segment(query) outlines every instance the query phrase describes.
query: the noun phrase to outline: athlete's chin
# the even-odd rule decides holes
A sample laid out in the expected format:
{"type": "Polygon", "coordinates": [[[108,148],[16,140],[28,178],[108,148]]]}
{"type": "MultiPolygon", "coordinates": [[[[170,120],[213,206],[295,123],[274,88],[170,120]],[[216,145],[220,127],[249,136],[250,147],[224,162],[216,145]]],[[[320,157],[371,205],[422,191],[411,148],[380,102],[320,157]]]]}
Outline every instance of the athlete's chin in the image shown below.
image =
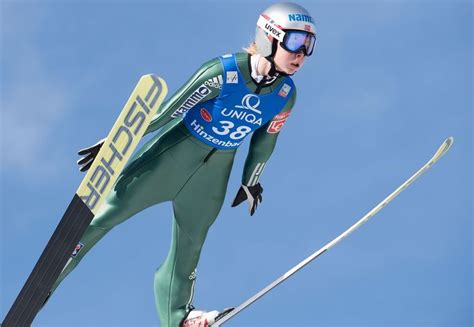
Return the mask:
{"type": "Polygon", "coordinates": [[[291,75],[295,73],[299,70],[301,66],[297,64],[291,64],[286,67],[285,72],[286,74],[290,74],[291,75]]]}
{"type": "Polygon", "coordinates": [[[294,74],[298,71],[298,68],[288,68],[283,71],[287,74],[291,75],[294,74]]]}

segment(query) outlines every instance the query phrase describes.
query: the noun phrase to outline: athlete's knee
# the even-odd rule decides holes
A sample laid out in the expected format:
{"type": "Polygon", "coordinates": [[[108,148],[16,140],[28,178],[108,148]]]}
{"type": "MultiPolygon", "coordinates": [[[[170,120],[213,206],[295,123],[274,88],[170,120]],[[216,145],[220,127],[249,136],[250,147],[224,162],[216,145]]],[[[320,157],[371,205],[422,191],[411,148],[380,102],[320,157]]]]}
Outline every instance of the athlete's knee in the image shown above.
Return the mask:
{"type": "Polygon", "coordinates": [[[125,201],[121,202],[117,201],[114,199],[109,198],[107,202],[102,205],[94,219],[92,220],[91,225],[99,231],[101,230],[107,232],[120,223],[125,220],[131,215],[128,208],[130,206],[125,201]]]}

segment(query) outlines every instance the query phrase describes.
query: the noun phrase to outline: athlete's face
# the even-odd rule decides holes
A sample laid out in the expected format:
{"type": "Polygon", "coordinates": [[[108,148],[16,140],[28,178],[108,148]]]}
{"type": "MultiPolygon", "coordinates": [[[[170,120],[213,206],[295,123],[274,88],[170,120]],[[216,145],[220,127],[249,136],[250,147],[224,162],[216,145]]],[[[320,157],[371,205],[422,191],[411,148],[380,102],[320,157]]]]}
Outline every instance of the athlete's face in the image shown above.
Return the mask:
{"type": "Polygon", "coordinates": [[[291,53],[281,47],[279,42],[277,49],[274,59],[277,70],[284,72],[288,74],[293,74],[300,69],[303,65],[305,60],[305,56],[303,51],[296,53],[291,53]]]}

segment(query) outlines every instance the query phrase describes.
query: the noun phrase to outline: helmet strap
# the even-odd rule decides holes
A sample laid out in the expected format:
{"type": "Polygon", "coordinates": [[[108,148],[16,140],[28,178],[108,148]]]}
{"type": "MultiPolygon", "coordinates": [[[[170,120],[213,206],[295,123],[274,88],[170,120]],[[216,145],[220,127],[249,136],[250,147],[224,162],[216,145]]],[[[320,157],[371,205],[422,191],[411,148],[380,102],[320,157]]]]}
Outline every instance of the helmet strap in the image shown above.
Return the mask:
{"type": "Polygon", "coordinates": [[[276,68],[275,62],[274,61],[274,57],[276,54],[277,49],[279,41],[275,38],[274,37],[272,44],[272,51],[270,55],[266,57],[265,58],[271,63],[271,67],[269,72],[269,76],[273,77],[284,76],[291,76],[294,74],[291,74],[291,75],[284,72],[278,71],[276,68]]]}
{"type": "Polygon", "coordinates": [[[270,69],[268,73],[268,76],[272,77],[278,74],[276,68],[273,56],[271,55],[264,58],[270,62],[270,69]]]}
{"type": "Polygon", "coordinates": [[[271,55],[264,58],[270,62],[271,66],[268,75],[271,77],[286,76],[290,76],[290,75],[284,72],[276,70],[276,66],[274,61],[274,57],[275,56],[271,55]]]}

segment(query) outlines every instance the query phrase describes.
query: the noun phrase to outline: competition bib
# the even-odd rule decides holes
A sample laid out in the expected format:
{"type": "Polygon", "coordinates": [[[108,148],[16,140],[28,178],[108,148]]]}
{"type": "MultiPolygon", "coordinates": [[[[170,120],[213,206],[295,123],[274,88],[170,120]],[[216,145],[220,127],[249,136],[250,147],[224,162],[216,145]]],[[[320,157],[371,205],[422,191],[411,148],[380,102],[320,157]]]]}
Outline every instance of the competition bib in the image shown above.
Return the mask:
{"type": "Polygon", "coordinates": [[[238,68],[233,54],[220,57],[224,70],[224,76],[217,79],[223,82],[222,89],[218,97],[197,105],[190,109],[186,114],[183,120],[185,125],[194,137],[206,144],[219,149],[233,149],[238,147],[249,134],[265,124],[280,112],[284,108],[294,89],[294,84],[288,76],[274,92],[265,95],[252,93],[246,86],[238,68]]]}

